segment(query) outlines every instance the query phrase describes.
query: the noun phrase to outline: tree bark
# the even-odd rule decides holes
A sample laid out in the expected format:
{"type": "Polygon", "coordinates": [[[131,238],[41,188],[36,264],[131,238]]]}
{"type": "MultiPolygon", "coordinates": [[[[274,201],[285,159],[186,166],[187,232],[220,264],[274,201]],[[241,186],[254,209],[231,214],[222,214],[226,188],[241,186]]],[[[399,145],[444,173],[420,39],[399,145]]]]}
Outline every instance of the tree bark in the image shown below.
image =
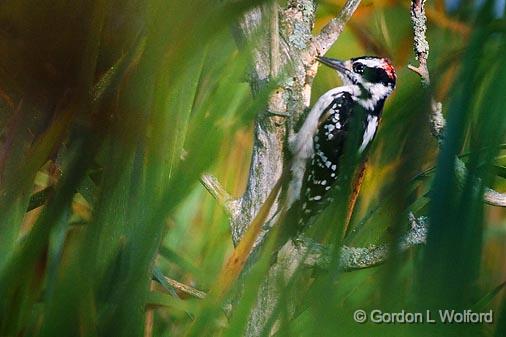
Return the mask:
{"type": "MultiPolygon", "coordinates": [[[[325,53],[342,31],[345,24],[359,4],[360,0],[349,0],[342,13],[328,24],[317,37],[312,35],[316,9],[316,2],[312,0],[290,0],[285,7],[279,8],[277,2],[260,9],[256,8],[245,15],[239,26],[241,39],[250,39],[254,33],[260,34],[259,43],[254,50],[254,67],[249,81],[254,94],[279,74],[282,74],[281,84],[271,97],[266,110],[258,114],[255,125],[254,144],[247,188],[242,197],[234,202],[230,209],[232,238],[236,244],[282,174],[286,148],[287,139],[296,132],[295,126],[310,104],[311,86],[317,70],[314,57],[325,53]]],[[[274,264],[260,287],[256,304],[251,313],[246,330],[245,336],[258,336],[269,331],[264,330],[271,317],[279,299],[279,286],[305,255],[290,245],[286,245],[282,257],[274,264]]],[[[257,245],[270,228],[267,226],[257,239],[257,245]]],[[[271,209],[271,216],[277,211],[279,205],[275,204],[271,209]]]]}

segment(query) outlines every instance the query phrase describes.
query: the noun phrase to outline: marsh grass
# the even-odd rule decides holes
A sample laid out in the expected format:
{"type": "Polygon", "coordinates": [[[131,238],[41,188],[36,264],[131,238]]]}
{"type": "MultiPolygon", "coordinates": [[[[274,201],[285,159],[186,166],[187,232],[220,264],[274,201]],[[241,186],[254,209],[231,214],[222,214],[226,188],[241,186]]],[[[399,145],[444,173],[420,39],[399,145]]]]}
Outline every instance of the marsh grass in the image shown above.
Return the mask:
{"type": "MultiPolygon", "coordinates": [[[[228,29],[246,9],[260,2],[190,0],[175,3],[168,1],[38,1],[10,0],[0,2],[0,336],[142,336],[145,330],[153,336],[206,335],[238,336],[243,334],[258,291],[271,263],[268,253],[240,280],[243,286],[230,318],[225,313],[230,300],[215,301],[192,298],[159,281],[162,274],[205,291],[214,287],[222,266],[232,249],[226,214],[198,183],[201,172],[212,171],[232,194],[239,195],[244,187],[251,151],[251,128],[256,114],[265,104],[268,92],[252,96],[245,81],[251,62],[247,47],[240,53],[228,29]]],[[[426,245],[394,257],[381,266],[343,273],[337,267],[340,238],[333,219],[344,217],[339,202],[328,209],[309,234],[319,241],[335,243],[330,271],[308,271],[300,268],[280,290],[280,300],[268,324],[277,328],[276,336],[454,336],[503,336],[506,332],[506,303],[504,299],[504,211],[481,202],[485,186],[504,187],[504,157],[506,70],[504,56],[506,51],[505,22],[490,11],[491,0],[480,10],[464,6],[445,18],[463,23],[471,32],[468,37],[436,20],[429,20],[430,62],[436,98],[442,100],[449,125],[440,152],[428,129],[428,93],[421,89],[418,78],[405,68],[411,54],[409,16],[405,7],[395,3],[381,6],[374,1],[373,12],[361,10],[328,55],[345,58],[387,49],[398,70],[398,89],[386,107],[381,128],[370,157],[368,172],[345,244],[359,246],[396,241],[407,228],[407,211],[430,217],[431,227],[426,245]],[[495,321],[493,325],[359,325],[351,320],[354,310],[412,311],[429,309],[494,309],[495,321]],[[469,171],[461,185],[455,175],[455,157],[463,154],[469,171]]],[[[322,68],[313,86],[313,98],[338,83],[334,73],[322,68]]],[[[317,27],[336,10],[330,3],[320,8],[317,27]]]]}

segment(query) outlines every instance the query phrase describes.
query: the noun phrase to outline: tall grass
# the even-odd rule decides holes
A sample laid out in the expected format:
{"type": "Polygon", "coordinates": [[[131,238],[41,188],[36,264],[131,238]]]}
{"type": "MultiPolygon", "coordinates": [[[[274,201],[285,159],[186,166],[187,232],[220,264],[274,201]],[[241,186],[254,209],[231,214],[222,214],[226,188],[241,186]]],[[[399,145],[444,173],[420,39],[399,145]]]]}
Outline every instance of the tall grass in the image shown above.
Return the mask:
{"type": "MultiPolygon", "coordinates": [[[[265,95],[251,96],[246,79],[252,61],[247,48],[239,52],[229,29],[247,9],[262,1],[72,1],[41,1],[9,0],[0,2],[0,336],[147,336],[211,335],[242,336],[270,265],[270,258],[260,259],[242,279],[243,289],[233,300],[233,313],[229,317],[230,300],[215,302],[194,298],[165,282],[163,275],[205,291],[214,287],[222,266],[232,247],[226,214],[198,183],[201,172],[212,171],[235,197],[244,189],[251,151],[251,132],[255,114],[265,105],[265,95]]],[[[427,244],[391,258],[384,265],[345,273],[332,264],[330,271],[297,269],[289,280],[279,280],[279,299],[263,335],[273,326],[277,336],[342,336],[465,335],[502,336],[506,331],[506,304],[502,285],[505,280],[505,211],[482,203],[485,186],[504,187],[504,156],[502,152],[506,123],[503,105],[506,82],[504,18],[497,18],[488,0],[482,9],[463,6],[450,15],[437,6],[440,16],[429,16],[430,67],[436,99],[442,100],[448,123],[440,150],[430,135],[428,123],[430,93],[423,90],[416,75],[405,69],[412,53],[409,13],[403,4],[375,2],[359,11],[328,55],[343,58],[386,51],[398,69],[398,87],[385,112],[379,134],[370,155],[369,168],[345,244],[359,246],[395,241],[408,229],[407,212],[429,217],[431,223],[427,244]],[[354,310],[418,311],[443,309],[494,311],[494,324],[439,324],[399,325],[358,324],[352,320],[354,310]],[[456,176],[455,157],[463,157],[468,169],[462,180],[456,176]]],[[[342,216],[339,205],[329,209],[308,234],[320,241],[334,244],[337,234],[336,216],[342,216]]],[[[335,74],[322,68],[313,87],[313,98],[338,83],[335,74]]],[[[321,5],[317,27],[336,11],[333,1],[321,5]]],[[[332,259],[337,265],[339,244],[332,259]]]]}

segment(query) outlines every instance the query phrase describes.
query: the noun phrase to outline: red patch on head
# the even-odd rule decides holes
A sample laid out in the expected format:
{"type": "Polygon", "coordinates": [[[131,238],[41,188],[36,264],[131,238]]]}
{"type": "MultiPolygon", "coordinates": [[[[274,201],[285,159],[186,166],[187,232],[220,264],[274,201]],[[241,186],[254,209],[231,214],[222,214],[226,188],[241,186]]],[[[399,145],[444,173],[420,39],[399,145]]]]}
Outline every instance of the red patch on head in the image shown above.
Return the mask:
{"type": "Polygon", "coordinates": [[[385,63],[385,71],[386,71],[388,76],[392,79],[395,80],[396,78],[395,68],[392,65],[388,59],[384,59],[385,63]]]}

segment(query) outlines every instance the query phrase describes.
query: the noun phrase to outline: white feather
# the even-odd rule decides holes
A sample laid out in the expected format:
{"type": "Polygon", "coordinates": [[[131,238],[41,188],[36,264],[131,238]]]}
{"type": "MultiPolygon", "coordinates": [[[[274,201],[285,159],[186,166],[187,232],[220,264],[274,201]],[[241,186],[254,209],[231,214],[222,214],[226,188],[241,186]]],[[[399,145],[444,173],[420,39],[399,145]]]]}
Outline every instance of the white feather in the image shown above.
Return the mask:
{"type": "Polygon", "coordinates": [[[364,65],[371,68],[384,68],[385,66],[385,62],[383,59],[379,58],[374,58],[370,59],[365,58],[361,59],[360,58],[359,62],[364,65]]]}
{"type": "Polygon", "coordinates": [[[344,92],[350,92],[352,96],[357,94],[358,86],[348,85],[331,89],[320,97],[311,110],[304,122],[298,133],[289,140],[289,145],[293,158],[290,169],[292,174],[292,178],[289,184],[287,192],[287,204],[288,208],[299,198],[306,166],[307,160],[312,157],[314,152],[313,143],[313,138],[317,131],[319,119],[326,108],[331,104],[335,97],[344,92]]]}
{"type": "Polygon", "coordinates": [[[372,110],[374,109],[378,101],[384,99],[391,93],[393,89],[389,86],[385,86],[384,84],[380,83],[374,83],[374,84],[366,82],[362,84],[366,90],[372,95],[367,99],[358,99],[358,103],[364,107],[365,109],[372,110]]]}
{"type": "Polygon", "coordinates": [[[362,143],[359,149],[359,153],[362,153],[368,145],[372,140],[376,132],[378,124],[378,117],[376,116],[369,115],[367,119],[367,124],[363,137],[362,143]]]}

